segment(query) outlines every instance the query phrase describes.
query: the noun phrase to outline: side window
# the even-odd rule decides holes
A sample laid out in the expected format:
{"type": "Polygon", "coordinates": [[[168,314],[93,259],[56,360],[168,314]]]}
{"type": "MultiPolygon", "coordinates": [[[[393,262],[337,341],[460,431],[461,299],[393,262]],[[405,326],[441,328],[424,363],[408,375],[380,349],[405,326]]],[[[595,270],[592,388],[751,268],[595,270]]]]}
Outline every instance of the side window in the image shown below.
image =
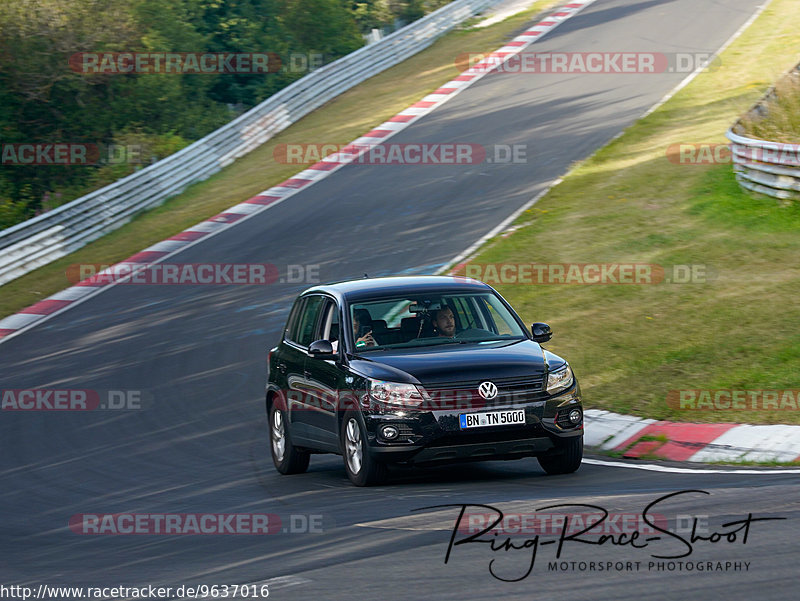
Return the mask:
{"type": "Polygon", "coordinates": [[[300,316],[302,312],[302,308],[305,302],[305,298],[298,298],[294,304],[289,315],[284,332],[284,339],[296,343],[298,339],[300,316]]]}
{"type": "Polygon", "coordinates": [[[486,309],[487,309],[490,317],[493,322],[493,326],[491,329],[495,331],[495,333],[502,335],[512,335],[514,334],[506,321],[501,317],[493,306],[489,303],[484,301],[486,309]]]}
{"type": "Polygon", "coordinates": [[[299,321],[297,338],[294,341],[302,346],[308,346],[315,340],[314,336],[316,332],[316,328],[323,303],[324,297],[320,296],[310,296],[306,298],[299,321]]]}
{"type": "Polygon", "coordinates": [[[326,300],[324,311],[324,317],[321,324],[321,331],[319,332],[318,339],[326,339],[332,342],[340,339],[339,322],[339,312],[338,307],[334,300],[326,300]]]}

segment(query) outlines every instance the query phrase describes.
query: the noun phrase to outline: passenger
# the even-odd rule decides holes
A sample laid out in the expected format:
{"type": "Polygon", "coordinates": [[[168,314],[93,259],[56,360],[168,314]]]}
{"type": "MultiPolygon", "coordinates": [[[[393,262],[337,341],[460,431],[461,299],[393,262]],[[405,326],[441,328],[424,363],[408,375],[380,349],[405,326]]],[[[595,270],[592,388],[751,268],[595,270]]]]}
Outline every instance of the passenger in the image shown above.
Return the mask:
{"type": "MultiPolygon", "coordinates": [[[[360,337],[358,335],[362,325],[371,326],[372,319],[369,313],[366,309],[354,309],[353,316],[353,336],[357,349],[365,346],[370,347],[379,345],[373,337],[371,331],[360,337]]],[[[333,352],[338,353],[338,340],[332,341],[333,352]]]]}
{"type": "Polygon", "coordinates": [[[366,309],[353,309],[353,337],[357,348],[365,346],[378,346],[377,341],[373,338],[371,329],[372,325],[372,319],[369,313],[366,309]],[[363,336],[359,337],[362,325],[371,328],[363,336]]]}

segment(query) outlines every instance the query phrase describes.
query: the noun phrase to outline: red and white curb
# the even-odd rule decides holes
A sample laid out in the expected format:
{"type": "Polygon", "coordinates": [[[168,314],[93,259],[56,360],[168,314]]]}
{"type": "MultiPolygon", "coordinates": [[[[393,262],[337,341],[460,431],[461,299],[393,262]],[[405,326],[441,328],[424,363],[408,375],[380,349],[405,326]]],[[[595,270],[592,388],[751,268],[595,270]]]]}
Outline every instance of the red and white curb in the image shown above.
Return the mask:
{"type": "MultiPolygon", "coordinates": [[[[128,264],[131,268],[131,274],[163,261],[192,246],[276,205],[355,160],[373,146],[381,143],[437,108],[489,73],[488,63],[495,67],[517,54],[597,0],[583,0],[568,3],[490,55],[419,101],[350,143],[351,148],[327,156],[319,162],[259,194],[132,256],[103,272],[120,273],[119,266],[128,264]]],[[[103,284],[90,280],[59,292],[15,314],[0,320],[0,344],[127,279],[116,277],[114,283],[103,284]]]]}
{"type": "Polygon", "coordinates": [[[585,415],[585,445],[601,450],[621,452],[624,458],[657,458],[680,461],[697,462],[791,462],[800,461],[800,426],[782,425],[755,425],[724,423],[706,424],[659,421],[598,410],[586,410],[585,415]]]}

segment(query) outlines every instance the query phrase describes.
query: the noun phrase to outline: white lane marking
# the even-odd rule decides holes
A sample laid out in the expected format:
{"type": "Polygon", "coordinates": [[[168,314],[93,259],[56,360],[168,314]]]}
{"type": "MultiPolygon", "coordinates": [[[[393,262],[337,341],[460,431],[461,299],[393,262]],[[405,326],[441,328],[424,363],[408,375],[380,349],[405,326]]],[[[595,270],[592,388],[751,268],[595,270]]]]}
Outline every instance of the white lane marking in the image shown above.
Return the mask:
{"type": "MultiPolygon", "coordinates": [[[[220,232],[237,225],[276,206],[316,182],[326,178],[347,165],[351,161],[347,161],[330,170],[322,172],[320,177],[296,188],[274,186],[262,192],[256,196],[278,196],[277,200],[268,205],[259,205],[259,210],[231,223],[223,221],[215,224],[209,219],[183,231],[209,231],[208,235],[190,242],[163,257],[148,262],[147,265],[154,265],[162,262],[180,252],[204,242],[220,232]],[[212,229],[213,225],[218,225],[219,229],[212,229]]],[[[15,326],[9,328],[15,331],[0,338],[0,345],[110,289],[122,281],[117,281],[98,287],[91,293],[47,315],[34,318],[18,318],[24,321],[22,326],[16,326],[17,321],[8,321],[15,326]]],[[[553,9],[557,12],[564,12],[566,16],[558,17],[551,15],[545,18],[551,24],[544,26],[540,23],[531,28],[541,32],[539,36],[526,42],[525,46],[513,47],[513,51],[506,54],[505,60],[518,53],[537,41],[543,39],[545,35],[560,25],[583,11],[597,0],[583,0],[553,9]]],[[[440,87],[456,88],[436,104],[426,109],[422,114],[408,115],[410,120],[402,122],[408,127],[456,96],[462,91],[493,71],[488,69],[478,73],[469,70],[465,73],[474,76],[467,80],[451,80],[440,87]]],[[[380,138],[362,136],[349,145],[369,145],[380,144],[403,129],[397,129],[380,138]]],[[[407,107],[401,114],[410,109],[414,111],[418,110],[407,107]]],[[[19,313],[6,318],[11,319],[17,317],[19,313]]]]}
{"type": "MultiPolygon", "coordinates": [[[[454,258],[436,274],[446,273],[458,264],[472,257],[485,242],[502,232],[521,214],[535,204],[573,171],[587,160],[583,159],[571,167],[560,177],[547,183],[545,189],[542,191],[472,245],[454,258]]],[[[686,86],[705,68],[700,64],[697,69],[689,75],[638,118],[635,123],[646,117],[656,110],[686,86]]],[[[773,0],[767,0],[756,11],[709,59],[709,63],[716,58],[746,30],[761,14],[773,0]]],[[[627,129],[627,127],[614,136],[603,148],[623,135],[627,129]]],[[[596,149],[587,159],[592,156],[601,149],[596,149]]],[[[541,38],[544,34],[536,37],[541,38]]]]}
{"type": "Polygon", "coordinates": [[[178,249],[187,244],[187,241],[175,240],[163,240],[152,245],[139,252],[170,252],[176,249],[178,249]]]}
{"type": "Polygon", "coordinates": [[[92,291],[92,287],[82,286],[72,286],[72,287],[62,290],[48,297],[48,300],[55,300],[74,301],[84,296],[92,291]]]}
{"type": "Polygon", "coordinates": [[[415,107],[411,106],[401,111],[398,115],[409,116],[413,116],[426,114],[429,112],[429,108],[425,107],[415,107]]]}
{"type": "MultiPolygon", "coordinates": [[[[42,314],[32,313],[17,313],[0,320],[0,329],[18,329],[20,330],[32,323],[38,323],[38,321],[42,319],[42,314]]],[[[7,338],[13,334],[4,337],[7,338]]],[[[0,339],[1,341],[5,339],[0,339]]]]}
{"type": "Polygon", "coordinates": [[[702,474],[733,474],[758,475],[765,474],[800,474],[800,469],[748,469],[732,467],[733,469],[688,468],[683,468],[650,464],[633,464],[611,461],[584,458],[582,463],[593,465],[626,468],[668,473],[676,473],[687,474],[691,473],[702,474]]]}
{"type": "Polygon", "coordinates": [[[308,168],[292,176],[291,179],[298,179],[314,181],[316,180],[325,178],[327,171],[308,168]]]}
{"type": "Polygon", "coordinates": [[[225,227],[226,224],[220,222],[216,222],[207,220],[187,228],[184,232],[189,231],[195,232],[208,233],[213,232],[221,228],[225,227]]]}
{"type": "Polygon", "coordinates": [[[261,205],[250,203],[243,202],[225,210],[224,213],[248,214],[256,212],[261,208],[261,205]]]}
{"type": "MultiPolygon", "coordinates": [[[[377,130],[401,130],[407,128],[407,123],[399,121],[395,122],[390,121],[386,121],[371,129],[370,131],[377,130]]],[[[445,94],[437,94],[435,101],[438,101],[448,96],[445,94]]],[[[435,100],[427,100],[431,102],[435,100]]],[[[425,100],[424,97],[422,101],[426,101],[425,100]]],[[[346,144],[342,146],[348,146],[346,144]]]]}
{"type": "MultiPolygon", "coordinates": [[[[773,0],[766,0],[746,22],[724,42],[722,46],[710,57],[707,64],[709,64],[723,52],[756,20],[773,0]]],[[[647,111],[641,118],[646,117],[659,108],[687,85],[706,68],[701,62],[697,68],[647,111]]]]}

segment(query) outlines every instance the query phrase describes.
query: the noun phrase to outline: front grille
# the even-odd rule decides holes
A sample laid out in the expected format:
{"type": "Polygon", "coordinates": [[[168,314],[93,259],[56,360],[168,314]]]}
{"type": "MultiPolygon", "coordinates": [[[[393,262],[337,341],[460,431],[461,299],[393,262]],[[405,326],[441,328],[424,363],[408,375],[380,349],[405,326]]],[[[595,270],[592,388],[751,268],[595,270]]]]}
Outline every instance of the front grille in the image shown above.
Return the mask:
{"type": "Polygon", "coordinates": [[[456,400],[463,399],[475,401],[476,405],[487,407],[505,405],[525,404],[546,399],[547,395],[544,389],[544,380],[542,376],[522,376],[524,377],[487,378],[436,383],[423,383],[424,387],[434,401],[438,399],[447,400],[451,398],[456,400]],[[498,387],[498,395],[493,399],[487,401],[478,395],[478,386],[485,381],[492,381],[498,387]]]}
{"type": "Polygon", "coordinates": [[[543,389],[543,376],[516,376],[518,377],[494,378],[488,377],[486,378],[438,383],[427,383],[423,382],[423,386],[428,390],[461,389],[476,389],[480,383],[488,380],[493,382],[501,389],[515,390],[522,389],[543,389]]]}

